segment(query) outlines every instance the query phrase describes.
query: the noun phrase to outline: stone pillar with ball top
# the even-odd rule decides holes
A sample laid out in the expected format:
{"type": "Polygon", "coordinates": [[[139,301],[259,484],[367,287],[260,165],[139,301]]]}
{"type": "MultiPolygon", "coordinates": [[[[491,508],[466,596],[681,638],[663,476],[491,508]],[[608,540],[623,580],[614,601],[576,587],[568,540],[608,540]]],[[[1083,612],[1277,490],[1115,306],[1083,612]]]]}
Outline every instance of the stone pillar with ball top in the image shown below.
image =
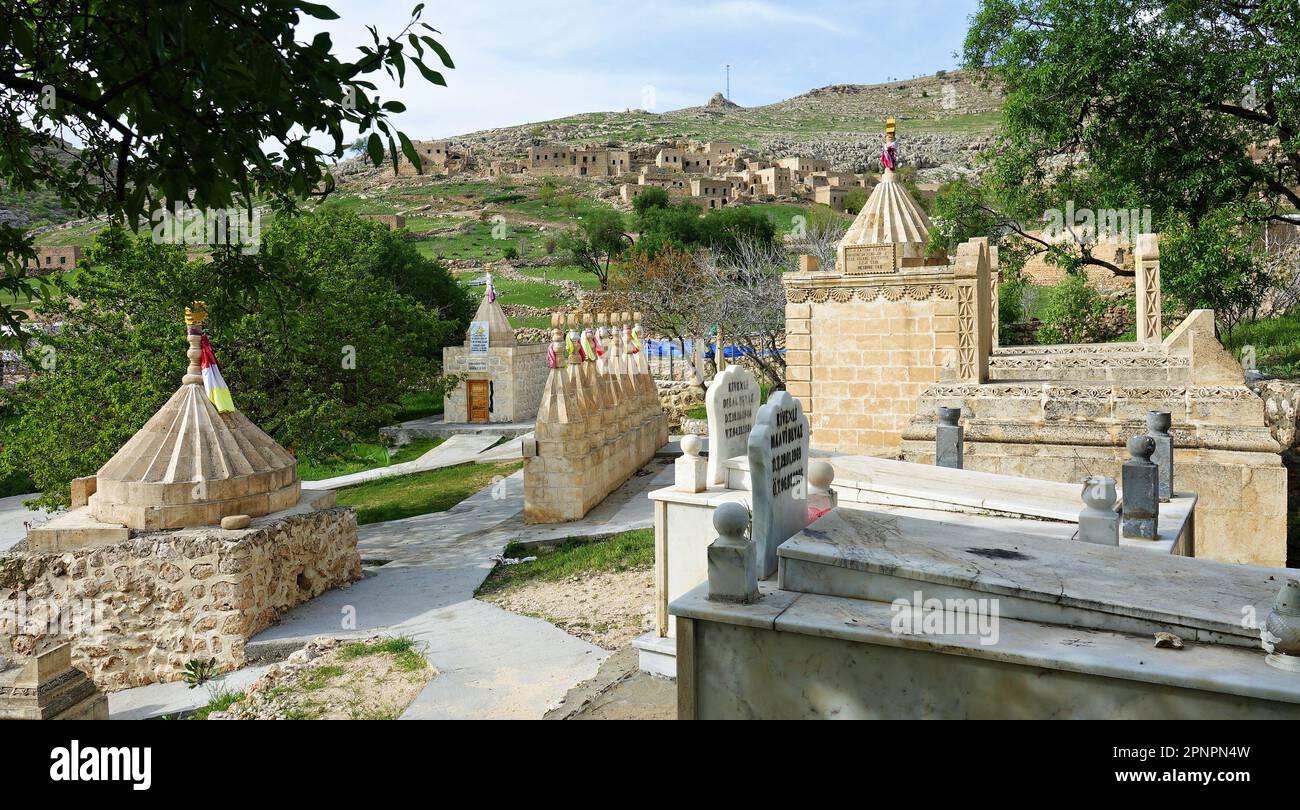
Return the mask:
{"type": "Polygon", "coordinates": [[[700,454],[703,442],[699,436],[687,433],[681,440],[682,455],[675,460],[675,488],[681,491],[694,493],[703,492],[708,486],[707,462],[700,454]]]}
{"type": "Polygon", "coordinates": [[[707,549],[708,599],[714,601],[748,604],[759,600],[757,551],[754,542],[745,535],[750,523],[750,514],[741,504],[729,502],[720,505],[714,512],[713,523],[719,535],[707,549]]]}
{"type": "Polygon", "coordinates": [[[1169,411],[1151,411],[1146,414],[1147,435],[1153,439],[1155,449],[1151,460],[1158,466],[1158,493],[1160,502],[1165,503],[1169,502],[1173,495],[1173,442],[1170,432],[1172,417],[1169,411]]]}
{"type": "Polygon", "coordinates": [[[1159,512],[1158,481],[1158,467],[1150,460],[1156,448],[1154,442],[1148,435],[1130,437],[1127,446],[1131,458],[1122,465],[1122,532],[1124,537],[1155,540],[1157,536],[1157,527],[1159,512]]]}
{"type": "Polygon", "coordinates": [[[938,407],[938,423],[936,427],[936,466],[956,469],[963,469],[963,429],[960,424],[961,408],[938,407]]]}

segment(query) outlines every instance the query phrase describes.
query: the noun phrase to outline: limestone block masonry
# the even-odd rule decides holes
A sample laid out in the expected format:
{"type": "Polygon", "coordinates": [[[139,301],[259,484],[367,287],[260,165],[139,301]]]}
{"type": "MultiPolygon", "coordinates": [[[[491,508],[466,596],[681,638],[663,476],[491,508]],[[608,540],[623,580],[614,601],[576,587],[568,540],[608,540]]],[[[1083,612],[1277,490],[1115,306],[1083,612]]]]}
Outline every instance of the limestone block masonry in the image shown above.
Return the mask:
{"type": "MultiPolygon", "coordinates": [[[[215,658],[223,672],[243,665],[245,640],[275,623],[284,612],[331,589],[349,584],[361,577],[355,512],[348,507],[260,519],[248,530],[228,531],[213,527],[141,533],[118,545],[51,553],[11,552],[0,555],[0,605],[32,620],[57,612],[64,618],[63,632],[71,631],[73,663],[105,691],[180,679],[189,660],[215,658]]],[[[49,623],[0,624],[0,656],[30,655],[68,640],[68,635],[48,634],[49,623]]]]}
{"type": "MultiPolygon", "coordinates": [[[[489,422],[520,422],[535,419],[548,373],[546,361],[547,344],[540,343],[489,348],[487,355],[487,371],[471,370],[470,353],[464,345],[444,348],[444,369],[447,374],[462,375],[468,380],[489,380],[489,422]]],[[[444,407],[444,418],[447,423],[468,423],[467,385],[462,383],[447,394],[444,407]]]]}
{"type": "Polygon", "coordinates": [[[646,362],[637,313],[589,314],[569,314],[567,336],[563,335],[564,315],[553,315],[553,340],[548,353],[549,374],[538,413],[534,441],[524,443],[524,515],[528,523],[555,523],[579,520],[646,464],[668,440],[668,422],[646,362]]]}
{"type": "Polygon", "coordinates": [[[917,401],[924,390],[957,367],[957,304],[955,278],[947,268],[916,266],[888,276],[854,276],[821,271],[786,274],[787,391],[802,401],[816,444],[846,452],[866,452],[893,445],[914,416],[917,401]]]}

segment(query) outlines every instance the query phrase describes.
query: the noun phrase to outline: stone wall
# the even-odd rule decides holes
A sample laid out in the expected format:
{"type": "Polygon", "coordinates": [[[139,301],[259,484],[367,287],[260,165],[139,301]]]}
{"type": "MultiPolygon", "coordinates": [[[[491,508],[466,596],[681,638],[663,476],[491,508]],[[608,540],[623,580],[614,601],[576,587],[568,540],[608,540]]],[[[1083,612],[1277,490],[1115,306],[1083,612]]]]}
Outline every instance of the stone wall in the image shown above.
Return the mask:
{"type": "Polygon", "coordinates": [[[903,429],[915,415],[916,402],[927,387],[937,381],[942,370],[954,366],[957,341],[957,304],[951,275],[941,278],[930,275],[908,277],[906,284],[883,284],[873,279],[818,272],[786,276],[808,276],[806,288],[788,279],[786,389],[802,402],[810,422],[813,446],[848,452],[872,452],[897,447],[903,429]]]}
{"type": "Polygon", "coordinates": [[[656,379],[655,382],[661,407],[667,416],[669,427],[680,425],[683,418],[688,411],[704,404],[704,387],[687,381],[672,381],[656,379]]]}
{"type": "Polygon", "coordinates": [[[576,348],[565,360],[557,316],[552,347],[557,355],[557,367],[549,369],[536,424],[535,439],[524,441],[524,512],[527,523],[555,523],[579,520],[653,458],[657,450],[668,442],[668,420],[663,411],[655,382],[649,373],[644,354],[633,349],[632,313],[598,314],[595,319],[605,351],[597,357],[593,345],[592,315],[569,315],[568,344],[576,348]]]}
{"type": "Polygon", "coordinates": [[[13,551],[0,555],[0,655],[30,655],[68,639],[39,619],[55,611],[65,617],[64,631],[72,636],[74,663],[106,691],[179,679],[190,660],[216,658],[223,672],[243,665],[245,640],[275,623],[284,612],[331,589],[349,584],[361,577],[355,512],[348,507],[257,520],[250,529],[235,531],[208,528],[142,533],[120,545],[46,554],[13,551]]]}
{"type": "MultiPolygon", "coordinates": [[[[512,422],[525,421],[535,418],[547,379],[546,344],[538,343],[506,347],[489,347],[487,372],[469,371],[469,351],[464,345],[444,348],[444,369],[446,374],[460,374],[471,380],[487,380],[491,381],[489,422],[512,422]]],[[[468,421],[466,384],[462,383],[447,395],[444,406],[444,420],[449,423],[463,423],[468,421]]]]}

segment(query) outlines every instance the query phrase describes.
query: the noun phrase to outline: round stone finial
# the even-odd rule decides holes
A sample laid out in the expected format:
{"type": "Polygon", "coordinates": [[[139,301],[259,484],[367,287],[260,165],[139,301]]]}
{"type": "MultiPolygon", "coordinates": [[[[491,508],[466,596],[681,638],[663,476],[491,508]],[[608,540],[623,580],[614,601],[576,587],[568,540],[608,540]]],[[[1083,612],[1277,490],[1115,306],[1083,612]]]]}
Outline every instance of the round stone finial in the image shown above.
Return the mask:
{"type": "Polygon", "coordinates": [[[742,505],[735,502],[730,502],[719,505],[716,509],[713,518],[713,524],[719,535],[734,537],[742,535],[748,527],[750,520],[749,511],[742,505]]]}
{"type": "Polygon", "coordinates": [[[1152,435],[1163,436],[1167,434],[1171,426],[1172,416],[1170,412],[1153,411],[1146,413],[1146,421],[1148,432],[1152,435]]]}
{"type": "Polygon", "coordinates": [[[1087,507],[1097,510],[1106,511],[1112,511],[1118,499],[1115,478],[1099,475],[1095,475],[1085,478],[1082,499],[1087,507]]]}
{"type": "Polygon", "coordinates": [[[808,480],[811,486],[820,489],[828,489],[833,482],[835,474],[832,465],[825,461],[813,461],[808,468],[808,480]]]}
{"type": "Polygon", "coordinates": [[[938,419],[941,425],[954,427],[958,426],[959,421],[961,414],[961,408],[951,408],[942,406],[938,408],[938,419]]]}
{"type": "Polygon", "coordinates": [[[681,448],[684,454],[688,456],[694,457],[698,456],[702,448],[702,440],[698,435],[692,434],[686,434],[681,441],[681,448]]]}
{"type": "Polygon", "coordinates": [[[1266,660],[1271,666],[1293,672],[1300,672],[1300,580],[1288,578],[1283,585],[1266,620],[1264,629],[1261,634],[1265,649],[1270,653],[1266,660]]]}
{"type": "Polygon", "coordinates": [[[1143,435],[1131,437],[1127,443],[1127,449],[1133,460],[1142,461],[1149,461],[1155,450],[1155,444],[1153,439],[1148,436],[1143,435]]]}

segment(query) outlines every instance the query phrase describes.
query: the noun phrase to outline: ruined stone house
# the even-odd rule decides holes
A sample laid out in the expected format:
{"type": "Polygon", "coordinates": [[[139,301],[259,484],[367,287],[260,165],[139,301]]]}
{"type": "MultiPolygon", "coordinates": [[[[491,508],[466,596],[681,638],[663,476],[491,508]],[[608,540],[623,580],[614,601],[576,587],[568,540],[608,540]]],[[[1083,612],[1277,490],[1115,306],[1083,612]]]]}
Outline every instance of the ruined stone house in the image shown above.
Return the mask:
{"type": "Polygon", "coordinates": [[[37,248],[35,257],[27,259],[24,264],[27,276],[40,276],[72,270],[84,256],[81,246],[47,246],[37,248]]]}

